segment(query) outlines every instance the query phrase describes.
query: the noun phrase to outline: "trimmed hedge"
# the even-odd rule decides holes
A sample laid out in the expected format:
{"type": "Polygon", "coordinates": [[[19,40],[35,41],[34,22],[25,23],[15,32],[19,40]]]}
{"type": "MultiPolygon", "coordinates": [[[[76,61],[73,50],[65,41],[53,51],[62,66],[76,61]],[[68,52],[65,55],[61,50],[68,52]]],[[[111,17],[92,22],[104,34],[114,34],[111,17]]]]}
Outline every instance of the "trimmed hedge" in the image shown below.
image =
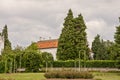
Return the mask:
{"type": "MultiPolygon", "coordinates": [[[[85,61],[81,60],[80,63],[81,68],[82,67],[86,66],[84,67],[91,68],[117,68],[116,64],[118,64],[118,61],[112,60],[89,60],[85,61]]],[[[76,60],[69,60],[65,61],[55,61],[51,63],[49,61],[48,66],[49,67],[50,67],[52,63],[52,67],[58,67],[56,68],[62,67],[66,68],[75,67],[79,67],[79,61],[78,60],[74,61],[76,60]]],[[[46,66],[44,63],[44,68],[46,66]]]]}
{"type": "Polygon", "coordinates": [[[44,76],[47,78],[56,78],[69,79],[80,79],[78,78],[85,79],[92,79],[93,77],[93,75],[89,72],[85,72],[71,71],[65,71],[61,70],[63,71],[54,71],[45,73],[44,76]]]}
{"type": "Polygon", "coordinates": [[[117,66],[115,65],[119,62],[118,61],[108,60],[94,60],[90,61],[87,61],[86,63],[86,67],[90,67],[95,68],[93,67],[98,68],[116,68],[117,66]]]}

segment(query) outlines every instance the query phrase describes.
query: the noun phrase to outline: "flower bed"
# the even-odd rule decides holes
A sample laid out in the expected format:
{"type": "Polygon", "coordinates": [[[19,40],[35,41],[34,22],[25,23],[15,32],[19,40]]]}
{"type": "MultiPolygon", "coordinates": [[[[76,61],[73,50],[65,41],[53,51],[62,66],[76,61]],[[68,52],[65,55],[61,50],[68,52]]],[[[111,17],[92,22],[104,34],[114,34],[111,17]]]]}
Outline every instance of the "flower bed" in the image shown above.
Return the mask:
{"type": "Polygon", "coordinates": [[[83,72],[73,71],[53,71],[45,73],[44,77],[45,76],[47,79],[55,79],[53,78],[57,79],[55,78],[60,79],[92,79],[93,77],[93,75],[91,73],[87,72],[83,71],[85,72],[81,71],[83,72]]]}

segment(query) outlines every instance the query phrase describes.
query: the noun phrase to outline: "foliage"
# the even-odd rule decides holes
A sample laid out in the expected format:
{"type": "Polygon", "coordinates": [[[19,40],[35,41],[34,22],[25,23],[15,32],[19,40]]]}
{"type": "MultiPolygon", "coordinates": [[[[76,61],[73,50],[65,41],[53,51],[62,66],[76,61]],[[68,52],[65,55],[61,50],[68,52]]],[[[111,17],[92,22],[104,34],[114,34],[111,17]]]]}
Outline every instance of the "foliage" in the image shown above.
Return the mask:
{"type": "MultiPolygon", "coordinates": [[[[58,44],[57,55],[58,60],[72,60],[77,59],[79,54],[83,55],[81,56],[86,55],[87,57],[86,53],[88,53],[87,50],[88,52],[87,42],[86,31],[85,33],[86,26],[84,22],[82,14],[81,16],[80,14],[77,18],[73,18],[73,14],[71,10],[71,8],[68,13],[66,19],[65,17],[65,21],[63,25],[64,27],[62,30],[62,32],[59,38],[58,44]]],[[[82,59],[84,58],[82,57],[81,57],[82,59]]]]}
{"type": "MultiPolygon", "coordinates": [[[[73,60],[69,60],[67,61],[54,61],[53,63],[53,67],[75,67],[75,61],[73,60]]],[[[77,63],[76,65],[78,65],[77,63]]]]}
{"type": "Polygon", "coordinates": [[[103,42],[104,44],[104,45],[106,52],[105,59],[108,60],[116,60],[115,57],[116,56],[115,53],[115,44],[112,42],[108,40],[103,42]]]}
{"type": "Polygon", "coordinates": [[[120,26],[118,26],[117,28],[116,26],[116,31],[114,36],[115,40],[115,45],[116,51],[115,49],[116,53],[116,59],[120,60],[120,26]]]}
{"type": "Polygon", "coordinates": [[[94,52],[94,57],[96,60],[98,56],[99,57],[98,53],[99,53],[98,49],[100,48],[100,35],[97,35],[94,39],[94,41],[92,43],[92,49],[91,47],[93,54],[94,52]]]}
{"type": "Polygon", "coordinates": [[[27,51],[33,50],[31,51],[35,50],[33,51],[38,51],[38,48],[36,43],[34,42],[33,42],[26,48],[26,52],[27,51]]]}
{"type": "Polygon", "coordinates": [[[42,52],[41,54],[43,62],[53,62],[53,57],[51,53],[46,52],[42,52]]]}
{"type": "MultiPolygon", "coordinates": [[[[84,67],[91,68],[116,68],[117,67],[116,64],[118,64],[119,61],[111,60],[86,60],[88,61],[81,60],[80,63],[81,68],[82,67],[86,66],[84,67]]],[[[69,61],[54,61],[53,63],[53,67],[61,67],[66,68],[75,67],[79,67],[79,60],[74,60],[76,61],[72,60],[67,60],[69,61]]],[[[50,67],[50,64],[47,66],[50,67]]]]}
{"type": "Polygon", "coordinates": [[[15,64],[14,65],[15,69],[20,68],[22,68],[24,66],[23,63],[24,62],[22,58],[24,53],[24,49],[20,46],[17,45],[13,51],[14,55],[14,62],[15,64]]]}
{"type": "Polygon", "coordinates": [[[117,65],[118,61],[112,60],[89,60],[91,61],[86,61],[86,67],[90,68],[88,67],[92,68],[90,67],[95,68],[116,68],[116,63],[117,65]]]}
{"type": "Polygon", "coordinates": [[[119,70],[120,68],[120,59],[116,65],[119,70]]]}
{"type": "Polygon", "coordinates": [[[81,58],[80,56],[81,59],[88,58],[89,48],[88,49],[87,37],[87,33],[85,32],[86,28],[85,21],[84,23],[83,16],[81,15],[82,14],[78,15],[78,17],[74,19],[74,40],[73,38],[74,42],[74,45],[77,59],[78,58],[80,57],[78,57],[80,53],[81,58]]]}
{"type": "Polygon", "coordinates": [[[37,45],[34,43],[33,43],[29,46],[28,46],[24,52],[23,57],[23,59],[24,63],[23,61],[24,67],[25,67],[27,72],[38,72],[40,67],[42,67],[40,65],[42,62],[41,55],[37,48],[37,45]]]}
{"type": "Polygon", "coordinates": [[[0,61],[0,73],[4,73],[4,62],[2,61],[0,61]]]}
{"type": "Polygon", "coordinates": [[[42,62],[41,59],[41,55],[40,54],[33,51],[27,51],[29,52],[25,52],[23,55],[24,64],[27,72],[38,72],[40,67],[40,63],[42,62]]]}
{"type": "Polygon", "coordinates": [[[10,53],[8,52],[12,49],[11,44],[11,43],[8,38],[8,31],[7,26],[6,24],[2,32],[2,36],[4,36],[4,47],[3,54],[6,53],[10,53]]]}
{"type": "Polygon", "coordinates": [[[16,72],[17,69],[22,67],[19,66],[23,66],[23,62],[25,62],[19,57],[22,57],[23,51],[21,48],[22,47],[17,46],[13,51],[12,49],[10,53],[9,51],[10,54],[6,54],[2,55],[2,60],[4,64],[3,67],[5,68],[3,69],[5,73],[9,73],[16,72]],[[20,61],[20,59],[21,59],[21,60],[20,61]]]}
{"type": "Polygon", "coordinates": [[[61,60],[65,60],[69,59],[69,55],[67,54],[71,54],[73,51],[72,52],[73,48],[72,50],[71,46],[72,45],[70,39],[71,41],[71,36],[68,34],[70,34],[72,30],[71,30],[73,23],[73,14],[71,8],[68,13],[66,18],[64,19],[65,21],[63,25],[64,25],[64,29],[63,27],[62,32],[59,39],[58,44],[57,55],[57,59],[61,60]]]}
{"type": "Polygon", "coordinates": [[[0,70],[1,73],[1,71],[4,72],[12,72],[12,68],[11,68],[13,61],[12,56],[13,58],[13,53],[11,45],[11,43],[8,38],[8,29],[6,24],[5,27],[3,29],[1,34],[0,35],[4,37],[4,48],[2,52],[2,54],[0,58],[1,58],[1,68],[2,68],[4,69],[0,70]]]}
{"type": "Polygon", "coordinates": [[[49,62],[53,62],[53,58],[52,54],[46,52],[42,53],[38,50],[36,43],[33,43],[30,45],[25,49],[21,48],[23,47],[18,46],[17,45],[13,51],[12,49],[9,53],[11,54],[5,54],[1,56],[0,57],[0,66],[1,64],[0,69],[1,69],[0,72],[3,73],[3,72],[8,73],[17,72],[18,69],[22,69],[25,68],[26,72],[37,72],[39,71],[39,67],[40,68],[45,64],[43,63],[47,61],[49,62]]]}
{"type": "Polygon", "coordinates": [[[11,50],[10,54],[6,54],[2,55],[2,59],[4,66],[3,64],[4,70],[3,68],[4,72],[5,73],[12,73],[14,68],[13,66],[14,62],[14,55],[12,51],[11,50]]]}
{"type": "Polygon", "coordinates": [[[67,71],[63,70],[61,71],[54,71],[45,73],[44,77],[45,76],[47,78],[57,78],[70,79],[80,79],[78,78],[87,79],[92,79],[93,77],[93,75],[92,74],[88,72],[84,72],[72,71],[67,71]]]}
{"type": "Polygon", "coordinates": [[[92,50],[94,54],[94,59],[99,60],[116,60],[117,55],[118,56],[116,51],[116,47],[115,43],[112,42],[108,40],[106,41],[102,41],[104,40],[100,39],[100,35],[97,35],[92,43],[92,50]]]}
{"type": "Polygon", "coordinates": [[[107,42],[106,42],[101,39],[100,40],[100,35],[97,35],[94,39],[94,41],[92,43],[92,48],[91,48],[94,54],[94,59],[97,60],[104,60],[109,59],[109,55],[108,51],[107,51],[109,46],[107,42]]]}
{"type": "Polygon", "coordinates": [[[11,54],[6,54],[2,55],[2,57],[1,61],[4,61],[0,63],[1,65],[0,69],[1,68],[5,68],[0,71],[1,72],[9,73],[16,72],[18,68],[21,69],[21,68],[25,68],[27,72],[38,72],[40,67],[41,67],[42,63],[42,60],[40,52],[39,52],[35,43],[33,43],[25,49],[21,48],[23,47],[18,46],[13,50],[10,52],[9,53],[11,54]]]}

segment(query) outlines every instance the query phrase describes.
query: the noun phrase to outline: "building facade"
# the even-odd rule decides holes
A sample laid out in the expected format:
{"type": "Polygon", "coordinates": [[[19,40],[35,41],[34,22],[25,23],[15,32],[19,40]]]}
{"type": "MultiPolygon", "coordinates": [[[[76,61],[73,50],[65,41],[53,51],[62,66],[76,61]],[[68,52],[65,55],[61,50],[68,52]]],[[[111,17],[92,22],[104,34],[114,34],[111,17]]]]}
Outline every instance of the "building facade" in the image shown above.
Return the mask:
{"type": "Polygon", "coordinates": [[[53,39],[49,40],[46,40],[38,41],[37,44],[38,47],[41,52],[47,52],[52,54],[54,59],[55,60],[56,60],[56,56],[58,44],[58,39],[53,39]]]}

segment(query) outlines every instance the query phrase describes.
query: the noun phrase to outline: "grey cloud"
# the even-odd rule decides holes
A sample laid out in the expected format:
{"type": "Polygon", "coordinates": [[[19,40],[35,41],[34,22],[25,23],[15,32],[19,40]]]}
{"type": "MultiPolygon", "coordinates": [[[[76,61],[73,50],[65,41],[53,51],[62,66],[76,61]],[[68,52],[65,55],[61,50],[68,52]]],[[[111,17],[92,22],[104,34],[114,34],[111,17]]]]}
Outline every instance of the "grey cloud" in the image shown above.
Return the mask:
{"type": "Polygon", "coordinates": [[[119,4],[120,2],[119,0],[114,1],[114,0],[71,0],[8,0],[1,0],[0,3],[0,28],[6,24],[8,25],[9,33],[10,40],[12,41],[13,45],[14,46],[18,44],[25,46],[29,44],[30,44],[31,41],[38,41],[40,36],[45,38],[48,39],[48,37],[57,38],[58,38],[61,32],[63,21],[64,23],[64,18],[66,17],[68,9],[72,9],[75,16],[77,16],[81,12],[84,17],[85,21],[88,28],[87,30],[89,43],[90,42],[91,42],[96,34],[99,34],[103,37],[101,38],[113,40],[114,33],[115,31],[115,27],[118,23],[118,19],[120,12],[119,4]]]}

